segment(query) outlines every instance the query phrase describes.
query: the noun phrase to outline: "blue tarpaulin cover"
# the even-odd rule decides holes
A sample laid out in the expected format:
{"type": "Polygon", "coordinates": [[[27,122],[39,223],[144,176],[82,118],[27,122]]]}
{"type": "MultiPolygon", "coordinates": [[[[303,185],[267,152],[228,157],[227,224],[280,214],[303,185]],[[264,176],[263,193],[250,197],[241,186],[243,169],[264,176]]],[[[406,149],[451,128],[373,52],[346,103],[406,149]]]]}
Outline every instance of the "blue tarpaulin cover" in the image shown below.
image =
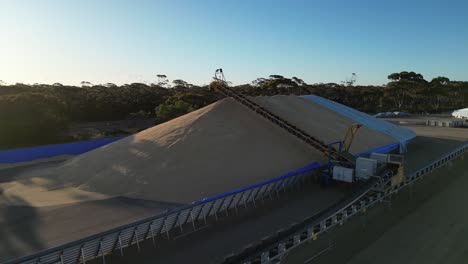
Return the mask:
{"type": "Polygon", "coordinates": [[[7,150],[0,151],[0,163],[10,163],[25,162],[40,159],[48,158],[61,155],[78,155],[108,144],[116,141],[124,137],[117,137],[113,138],[108,138],[85,141],[61,144],[48,145],[35,147],[7,150]]]}

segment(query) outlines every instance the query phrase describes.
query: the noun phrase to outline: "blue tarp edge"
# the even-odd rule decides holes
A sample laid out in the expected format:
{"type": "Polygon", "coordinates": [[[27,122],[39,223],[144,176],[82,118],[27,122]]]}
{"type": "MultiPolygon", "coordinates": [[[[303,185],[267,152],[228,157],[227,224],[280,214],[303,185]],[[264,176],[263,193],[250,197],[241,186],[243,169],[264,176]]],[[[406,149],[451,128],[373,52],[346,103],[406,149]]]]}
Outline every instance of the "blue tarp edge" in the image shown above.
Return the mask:
{"type": "Polygon", "coordinates": [[[363,152],[356,154],[356,156],[359,156],[372,153],[378,153],[383,154],[388,153],[394,150],[399,149],[400,145],[400,142],[396,142],[383,146],[379,147],[363,152]]]}
{"type": "MultiPolygon", "coordinates": [[[[214,196],[197,201],[192,204],[199,204],[208,202],[232,195],[238,193],[243,192],[250,189],[277,181],[286,178],[295,176],[299,174],[314,170],[319,168],[323,168],[327,166],[327,164],[320,163],[318,162],[314,162],[302,168],[271,179],[267,180],[245,187],[214,196]]],[[[360,156],[366,154],[375,153],[379,153],[383,154],[388,153],[399,148],[400,146],[400,142],[394,142],[394,143],[371,149],[367,151],[356,154],[355,156],[360,156]]]]}
{"type": "Polygon", "coordinates": [[[260,182],[252,185],[231,191],[221,194],[200,200],[193,203],[204,203],[222,198],[226,196],[232,195],[238,193],[243,192],[247,190],[252,189],[256,187],[264,185],[281,180],[282,179],[290,177],[309,171],[325,166],[325,165],[318,162],[314,162],[306,166],[295,171],[289,172],[283,175],[275,177],[271,179],[260,182]]]}
{"type": "Polygon", "coordinates": [[[114,137],[112,138],[97,139],[93,140],[59,144],[47,145],[35,147],[6,150],[0,151],[0,163],[12,163],[25,162],[57,156],[64,155],[78,155],[111,143],[121,139],[124,137],[114,137]]]}

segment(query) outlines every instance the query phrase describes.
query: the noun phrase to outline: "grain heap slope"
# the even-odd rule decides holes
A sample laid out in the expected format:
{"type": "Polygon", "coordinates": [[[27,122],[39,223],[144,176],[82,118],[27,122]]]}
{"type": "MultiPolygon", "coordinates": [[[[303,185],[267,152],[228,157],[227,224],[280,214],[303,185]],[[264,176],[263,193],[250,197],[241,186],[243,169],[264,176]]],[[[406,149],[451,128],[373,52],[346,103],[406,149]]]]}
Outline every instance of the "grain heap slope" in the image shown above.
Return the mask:
{"type": "Polygon", "coordinates": [[[60,185],[76,186],[81,189],[118,196],[123,196],[175,203],[187,203],[260,182],[302,167],[315,161],[324,161],[324,157],[271,123],[230,99],[225,99],[181,117],[143,131],[127,138],[73,158],[55,171],[56,187],[60,185]]]}

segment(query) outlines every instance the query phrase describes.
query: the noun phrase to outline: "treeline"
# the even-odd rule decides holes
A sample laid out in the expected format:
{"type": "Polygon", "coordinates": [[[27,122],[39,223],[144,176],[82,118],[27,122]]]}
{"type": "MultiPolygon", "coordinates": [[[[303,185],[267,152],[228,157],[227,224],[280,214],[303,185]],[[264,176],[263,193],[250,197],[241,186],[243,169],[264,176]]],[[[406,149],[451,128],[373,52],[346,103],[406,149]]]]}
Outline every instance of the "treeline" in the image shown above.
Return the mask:
{"type": "MultiPolygon", "coordinates": [[[[30,85],[17,83],[13,85],[0,85],[0,149],[61,142],[67,139],[62,136],[71,122],[92,121],[102,121],[139,118],[154,118],[156,123],[161,123],[207,105],[222,98],[219,94],[209,90],[207,86],[196,86],[181,80],[173,80],[171,88],[163,75],[158,75],[158,78],[164,77],[159,83],[150,85],[135,83],[118,86],[110,83],[103,85],[93,85],[87,82],[82,82],[82,86],[68,86],[57,83],[52,85],[38,84],[30,85]]],[[[249,96],[288,94],[300,95],[315,94],[369,113],[385,111],[403,111],[417,113],[428,112],[433,113],[466,107],[468,103],[468,82],[452,81],[444,77],[438,77],[428,81],[420,74],[412,72],[402,72],[388,75],[389,83],[384,86],[355,86],[353,81],[340,84],[332,83],[308,84],[296,77],[289,78],[279,75],[272,75],[267,78],[259,78],[250,84],[235,86],[240,91],[249,96]]]]}
{"type": "Polygon", "coordinates": [[[255,96],[260,95],[293,94],[299,95],[312,94],[320,96],[357,109],[364,112],[371,113],[386,111],[403,111],[413,113],[437,113],[449,111],[465,107],[468,105],[468,82],[464,81],[452,81],[445,77],[437,77],[429,81],[425,80],[421,74],[406,71],[399,73],[393,73],[388,76],[389,81],[386,85],[380,86],[366,86],[354,85],[354,81],[347,81],[340,84],[334,83],[307,84],[296,77],[288,78],[278,75],[272,75],[268,78],[260,78],[248,85],[243,85],[236,87],[246,94],[255,96]]]}

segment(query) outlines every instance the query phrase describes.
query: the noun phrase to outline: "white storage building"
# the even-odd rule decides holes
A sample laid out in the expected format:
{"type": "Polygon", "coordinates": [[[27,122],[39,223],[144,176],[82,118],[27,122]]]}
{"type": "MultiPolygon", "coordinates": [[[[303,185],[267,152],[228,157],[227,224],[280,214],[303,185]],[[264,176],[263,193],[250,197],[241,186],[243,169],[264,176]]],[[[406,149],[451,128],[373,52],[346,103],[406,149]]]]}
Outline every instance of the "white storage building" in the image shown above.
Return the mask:
{"type": "Polygon", "coordinates": [[[453,112],[452,115],[453,116],[459,118],[461,118],[468,119],[468,108],[463,108],[465,109],[460,109],[453,112]]]}

